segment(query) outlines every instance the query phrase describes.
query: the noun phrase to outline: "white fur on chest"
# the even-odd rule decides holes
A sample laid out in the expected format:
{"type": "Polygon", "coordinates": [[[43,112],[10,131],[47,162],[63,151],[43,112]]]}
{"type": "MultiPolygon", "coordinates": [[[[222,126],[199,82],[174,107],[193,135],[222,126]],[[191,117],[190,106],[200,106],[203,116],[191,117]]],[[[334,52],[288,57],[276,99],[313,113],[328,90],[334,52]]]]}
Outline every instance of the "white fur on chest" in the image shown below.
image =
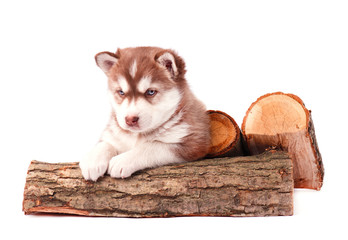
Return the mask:
{"type": "Polygon", "coordinates": [[[181,119],[182,115],[181,111],[171,119],[157,130],[154,135],[149,138],[153,141],[157,141],[165,143],[177,144],[182,142],[184,137],[188,135],[189,133],[189,125],[185,123],[182,123],[178,124],[181,119]]]}
{"type": "Polygon", "coordinates": [[[136,133],[131,133],[122,131],[114,122],[111,122],[101,136],[101,140],[108,143],[114,147],[117,151],[118,154],[128,151],[131,149],[135,146],[138,139],[138,134],[136,133]]]}
{"type": "Polygon", "coordinates": [[[146,135],[145,137],[139,138],[139,134],[135,133],[127,132],[121,130],[119,126],[117,126],[115,122],[111,122],[107,128],[104,132],[101,140],[107,142],[115,148],[119,154],[130,150],[136,146],[145,142],[159,142],[173,144],[177,144],[182,142],[184,137],[189,134],[189,125],[185,123],[178,124],[181,119],[182,114],[179,113],[162,126],[160,127],[150,134],[146,135]]]}

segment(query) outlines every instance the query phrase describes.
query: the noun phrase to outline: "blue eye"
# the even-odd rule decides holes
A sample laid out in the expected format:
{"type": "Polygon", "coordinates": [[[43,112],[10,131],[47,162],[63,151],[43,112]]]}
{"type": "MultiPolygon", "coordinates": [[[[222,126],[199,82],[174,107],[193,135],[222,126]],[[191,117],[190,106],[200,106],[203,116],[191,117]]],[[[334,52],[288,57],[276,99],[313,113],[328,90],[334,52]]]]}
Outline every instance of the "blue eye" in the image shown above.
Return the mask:
{"type": "Polygon", "coordinates": [[[151,97],[155,96],[157,93],[157,91],[152,89],[148,89],[145,93],[146,96],[151,97]]]}
{"type": "Polygon", "coordinates": [[[122,90],[118,90],[117,92],[120,96],[124,96],[125,94],[122,90]]]}

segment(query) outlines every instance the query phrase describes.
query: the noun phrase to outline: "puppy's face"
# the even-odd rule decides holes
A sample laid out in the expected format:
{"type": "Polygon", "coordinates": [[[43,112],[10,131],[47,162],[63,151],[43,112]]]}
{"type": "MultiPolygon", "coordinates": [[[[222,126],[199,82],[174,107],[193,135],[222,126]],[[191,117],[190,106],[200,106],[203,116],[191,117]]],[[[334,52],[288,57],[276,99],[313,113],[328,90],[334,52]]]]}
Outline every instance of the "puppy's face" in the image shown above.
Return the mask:
{"type": "Polygon", "coordinates": [[[174,54],[165,50],[154,48],[132,48],[130,49],[119,50],[116,54],[105,52],[96,55],[96,60],[98,65],[107,75],[109,79],[108,84],[109,95],[112,107],[116,114],[117,121],[121,128],[133,132],[148,132],[157,128],[170,119],[178,107],[182,98],[180,88],[177,79],[179,73],[174,54]]]}

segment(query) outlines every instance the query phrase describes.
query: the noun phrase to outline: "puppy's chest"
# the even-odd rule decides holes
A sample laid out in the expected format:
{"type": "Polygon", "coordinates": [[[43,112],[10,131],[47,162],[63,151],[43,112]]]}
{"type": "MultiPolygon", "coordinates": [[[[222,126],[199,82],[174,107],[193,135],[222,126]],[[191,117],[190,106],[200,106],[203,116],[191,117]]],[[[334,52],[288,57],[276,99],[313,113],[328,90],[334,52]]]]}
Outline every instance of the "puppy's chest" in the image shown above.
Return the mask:
{"type": "Polygon", "coordinates": [[[190,134],[190,130],[189,125],[185,123],[180,123],[182,124],[174,125],[170,125],[172,124],[162,126],[151,136],[149,136],[148,140],[153,141],[157,141],[165,143],[170,143],[175,144],[182,143],[184,137],[190,134]]]}
{"type": "Polygon", "coordinates": [[[110,140],[108,141],[118,149],[119,153],[125,152],[130,150],[138,145],[140,145],[146,142],[159,142],[171,144],[176,144],[183,143],[185,137],[191,134],[190,125],[184,122],[180,123],[175,119],[168,122],[151,133],[152,134],[141,135],[133,133],[126,133],[122,131],[116,127],[113,127],[112,131],[112,136],[108,135],[104,136],[110,140]]]}

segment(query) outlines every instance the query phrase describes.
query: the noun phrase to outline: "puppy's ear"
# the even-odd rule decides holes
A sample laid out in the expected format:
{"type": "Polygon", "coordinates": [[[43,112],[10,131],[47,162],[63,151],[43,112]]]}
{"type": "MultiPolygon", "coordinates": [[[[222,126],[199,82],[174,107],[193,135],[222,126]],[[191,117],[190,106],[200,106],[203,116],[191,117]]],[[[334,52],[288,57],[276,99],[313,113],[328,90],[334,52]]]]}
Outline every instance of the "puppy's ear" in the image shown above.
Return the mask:
{"type": "MultiPolygon", "coordinates": [[[[160,65],[168,71],[173,79],[177,77],[179,73],[178,62],[178,58],[180,58],[173,53],[165,50],[166,51],[162,51],[156,54],[155,59],[160,65]]],[[[180,60],[182,61],[181,58],[180,60]]],[[[179,65],[180,67],[180,64],[179,65]]]]}
{"type": "Polygon", "coordinates": [[[95,60],[98,66],[102,69],[105,74],[108,74],[109,71],[114,64],[116,64],[119,58],[119,57],[116,52],[116,54],[109,52],[100,52],[95,56],[95,60]]]}

